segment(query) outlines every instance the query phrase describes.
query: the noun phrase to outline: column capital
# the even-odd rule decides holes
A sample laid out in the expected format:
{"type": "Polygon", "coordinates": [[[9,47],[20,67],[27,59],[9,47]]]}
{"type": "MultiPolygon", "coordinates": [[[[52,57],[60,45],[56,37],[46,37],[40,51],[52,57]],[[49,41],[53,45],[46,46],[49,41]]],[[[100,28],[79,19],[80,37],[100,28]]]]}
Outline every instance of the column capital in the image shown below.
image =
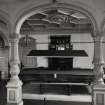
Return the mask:
{"type": "Polygon", "coordinates": [[[19,37],[20,35],[16,33],[11,33],[13,34],[10,34],[9,38],[10,42],[14,43],[12,42],[18,42],[19,41],[19,37]]]}
{"type": "Polygon", "coordinates": [[[93,37],[94,42],[102,42],[104,37],[104,35],[98,35],[93,37]]]}
{"type": "Polygon", "coordinates": [[[11,38],[9,39],[19,39],[19,34],[15,33],[11,33],[9,37],[11,38]]]}
{"type": "Polygon", "coordinates": [[[93,33],[96,34],[92,36],[94,37],[101,36],[104,36],[104,31],[100,30],[97,30],[93,33]]]}

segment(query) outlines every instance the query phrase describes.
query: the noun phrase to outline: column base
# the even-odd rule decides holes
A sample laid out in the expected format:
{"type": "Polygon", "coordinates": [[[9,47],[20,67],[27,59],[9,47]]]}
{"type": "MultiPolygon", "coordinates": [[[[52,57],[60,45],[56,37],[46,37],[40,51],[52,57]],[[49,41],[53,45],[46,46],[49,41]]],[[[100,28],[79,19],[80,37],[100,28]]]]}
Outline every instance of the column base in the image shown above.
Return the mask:
{"type": "Polygon", "coordinates": [[[105,84],[101,84],[97,85],[94,85],[93,88],[93,105],[105,105],[105,84]]]}
{"type": "Polygon", "coordinates": [[[7,103],[7,105],[23,105],[23,101],[22,101],[18,103],[7,103]]]}
{"type": "Polygon", "coordinates": [[[10,80],[7,85],[7,105],[23,105],[22,94],[22,82],[19,80],[14,80],[16,81],[10,80]]]}

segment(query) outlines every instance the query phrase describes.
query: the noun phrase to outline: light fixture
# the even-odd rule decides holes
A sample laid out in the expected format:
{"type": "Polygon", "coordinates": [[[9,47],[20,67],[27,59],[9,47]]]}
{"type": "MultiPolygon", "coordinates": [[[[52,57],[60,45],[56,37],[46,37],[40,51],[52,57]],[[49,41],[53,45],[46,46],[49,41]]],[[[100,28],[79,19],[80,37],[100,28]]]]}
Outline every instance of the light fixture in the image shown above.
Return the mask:
{"type": "Polygon", "coordinates": [[[31,40],[28,34],[27,33],[24,39],[25,46],[28,46],[31,40]]]}

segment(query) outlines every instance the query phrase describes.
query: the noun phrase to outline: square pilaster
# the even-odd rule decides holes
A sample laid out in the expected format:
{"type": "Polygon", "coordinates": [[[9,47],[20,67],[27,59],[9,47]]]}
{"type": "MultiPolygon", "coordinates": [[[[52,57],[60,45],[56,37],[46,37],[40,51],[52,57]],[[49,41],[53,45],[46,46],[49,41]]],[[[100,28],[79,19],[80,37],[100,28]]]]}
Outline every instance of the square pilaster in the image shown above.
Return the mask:
{"type": "Polygon", "coordinates": [[[23,105],[22,96],[22,83],[19,79],[19,81],[12,81],[8,82],[7,87],[7,105],[23,105]]]}
{"type": "Polygon", "coordinates": [[[94,85],[93,88],[93,105],[105,105],[105,85],[103,84],[96,84],[98,85],[94,85]]]}

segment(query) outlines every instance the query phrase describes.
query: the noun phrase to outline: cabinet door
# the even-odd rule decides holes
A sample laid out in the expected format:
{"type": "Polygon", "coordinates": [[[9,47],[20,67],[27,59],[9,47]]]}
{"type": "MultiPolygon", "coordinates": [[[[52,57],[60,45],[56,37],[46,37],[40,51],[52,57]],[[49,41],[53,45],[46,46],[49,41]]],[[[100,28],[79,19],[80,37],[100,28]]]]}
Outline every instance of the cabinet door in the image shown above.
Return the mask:
{"type": "MultiPolygon", "coordinates": [[[[56,50],[54,51],[60,50],[58,51],[63,50],[72,50],[72,46],[73,47],[70,41],[71,40],[71,36],[69,35],[70,36],[65,35],[63,36],[51,36],[50,39],[51,41],[49,42],[51,42],[49,46],[49,50],[56,50]]],[[[49,58],[48,62],[50,70],[51,69],[58,70],[61,69],[59,70],[63,70],[67,69],[68,70],[73,68],[73,58],[56,58],[58,57],[55,58],[51,57],[53,58],[49,58]]]]}
{"type": "Polygon", "coordinates": [[[73,67],[73,58],[49,58],[49,67],[50,69],[59,70],[71,70],[73,67]]]}

